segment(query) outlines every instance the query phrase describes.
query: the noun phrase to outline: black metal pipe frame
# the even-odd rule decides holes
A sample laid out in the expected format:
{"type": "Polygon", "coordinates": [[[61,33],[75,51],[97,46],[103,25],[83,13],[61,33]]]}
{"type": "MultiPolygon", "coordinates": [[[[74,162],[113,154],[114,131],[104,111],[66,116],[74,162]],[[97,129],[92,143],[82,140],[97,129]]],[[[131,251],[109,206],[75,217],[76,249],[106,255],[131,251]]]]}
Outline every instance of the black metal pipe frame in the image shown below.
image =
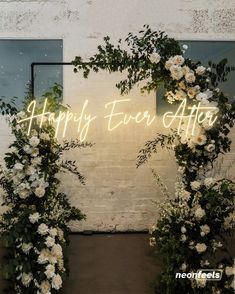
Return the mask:
{"type": "Polygon", "coordinates": [[[34,76],[35,66],[42,65],[72,65],[72,62],[35,62],[31,63],[31,82],[32,96],[34,99],[35,89],[35,78],[34,76]]]}

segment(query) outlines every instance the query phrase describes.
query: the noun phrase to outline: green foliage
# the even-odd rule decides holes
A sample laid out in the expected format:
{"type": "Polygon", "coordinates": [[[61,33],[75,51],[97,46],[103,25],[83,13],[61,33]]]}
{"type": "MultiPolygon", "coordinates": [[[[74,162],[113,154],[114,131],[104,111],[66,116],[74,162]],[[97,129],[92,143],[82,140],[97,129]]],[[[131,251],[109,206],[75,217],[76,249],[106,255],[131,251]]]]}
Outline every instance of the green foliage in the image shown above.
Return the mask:
{"type": "MultiPolygon", "coordinates": [[[[146,24],[143,29],[137,35],[129,33],[125,40],[119,40],[116,45],[112,44],[109,37],[104,37],[104,45],[99,45],[96,53],[85,62],[78,55],[73,62],[75,72],[82,71],[84,78],[88,77],[91,71],[97,72],[104,70],[110,72],[123,72],[127,77],[116,85],[121,94],[127,94],[134,86],[143,85],[141,91],[155,91],[159,85],[163,85],[166,91],[163,99],[172,104],[176,104],[186,99],[189,106],[200,103],[215,108],[217,119],[213,127],[209,126],[204,122],[198,122],[197,133],[188,138],[184,138],[184,130],[179,134],[173,128],[169,134],[157,134],[156,138],[148,141],[140,151],[138,157],[137,167],[146,162],[154,154],[158,152],[158,147],[165,148],[173,151],[181,174],[181,181],[175,184],[182,187],[170,201],[168,196],[164,202],[165,207],[161,207],[162,215],[157,221],[157,225],[151,230],[154,236],[150,238],[150,242],[159,251],[164,260],[163,267],[159,282],[156,287],[156,293],[166,294],[181,293],[232,293],[231,282],[232,276],[224,275],[221,282],[201,284],[197,281],[175,279],[175,273],[179,271],[183,263],[187,263],[187,271],[197,271],[197,269],[204,268],[201,263],[215,246],[218,235],[222,239],[225,232],[230,233],[232,229],[230,225],[225,229],[227,221],[232,218],[234,206],[232,202],[234,195],[234,184],[225,179],[220,181],[213,179],[214,187],[206,185],[213,180],[207,177],[219,155],[230,151],[231,141],[228,136],[235,121],[235,100],[230,103],[231,99],[218,88],[220,84],[226,81],[230,72],[235,69],[226,65],[228,60],[224,59],[217,64],[209,62],[209,67],[203,66],[200,61],[195,61],[182,57],[186,46],[181,47],[177,41],[169,37],[163,32],[152,31],[146,24]],[[202,247],[207,243],[207,251],[199,253],[195,249],[196,244],[202,247]],[[181,227],[186,227],[187,233],[186,240],[182,241],[181,227]],[[200,220],[195,218],[195,212],[206,213],[200,220]],[[211,232],[201,236],[201,226],[203,226],[211,232]],[[194,188],[200,186],[200,190],[194,188]]],[[[221,266],[225,269],[231,270],[232,260],[227,254],[221,266]]],[[[223,251],[226,248],[223,241],[223,251]]],[[[214,263],[215,268],[220,265],[214,263]]]]}
{"type": "MultiPolygon", "coordinates": [[[[12,115],[8,120],[15,138],[4,158],[5,168],[0,171],[0,184],[5,192],[3,196],[5,211],[0,219],[0,238],[7,251],[6,262],[3,266],[3,275],[10,283],[10,287],[17,293],[55,293],[62,287],[62,281],[68,273],[64,250],[68,244],[68,235],[70,231],[68,225],[69,221],[80,221],[86,218],[78,208],[72,206],[67,195],[59,191],[60,181],[57,175],[65,169],[75,174],[82,184],[85,184],[85,178],[79,171],[75,161],[60,159],[69,149],[90,147],[94,144],[73,140],[60,143],[54,137],[55,133],[53,126],[46,122],[40,127],[34,120],[30,136],[27,135],[28,123],[17,124],[17,120],[25,116],[24,112],[17,113],[13,105],[4,104],[1,100],[2,113],[12,115]],[[51,272],[47,273],[47,265],[51,272]]],[[[52,90],[45,94],[43,98],[47,98],[49,103],[50,111],[58,111],[63,107],[59,102],[62,91],[60,86],[56,85],[52,90]]]]}

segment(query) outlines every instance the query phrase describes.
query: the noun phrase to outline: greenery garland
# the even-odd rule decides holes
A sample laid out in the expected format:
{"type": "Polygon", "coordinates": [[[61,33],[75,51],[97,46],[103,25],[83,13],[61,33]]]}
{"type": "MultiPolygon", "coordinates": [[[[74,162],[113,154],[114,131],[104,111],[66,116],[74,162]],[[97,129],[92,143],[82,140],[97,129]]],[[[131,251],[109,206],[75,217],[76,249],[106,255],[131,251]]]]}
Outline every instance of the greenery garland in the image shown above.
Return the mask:
{"type": "Polygon", "coordinates": [[[98,53],[89,58],[88,62],[84,62],[81,56],[77,56],[73,62],[75,72],[82,71],[86,79],[91,71],[105,70],[109,72],[122,72],[127,73],[127,77],[116,85],[122,95],[127,93],[140,82],[146,83],[140,91],[155,91],[159,85],[163,84],[165,89],[164,99],[171,104],[176,104],[187,98],[188,106],[199,102],[203,105],[213,106],[218,117],[213,127],[209,126],[208,121],[197,125],[197,135],[185,138],[184,133],[178,134],[174,129],[168,134],[157,134],[155,139],[147,142],[145,147],[139,153],[137,167],[145,162],[152,154],[157,152],[157,146],[165,147],[174,151],[175,157],[179,167],[180,178],[176,183],[176,197],[166,197],[166,201],[160,208],[161,213],[156,224],[151,227],[151,245],[156,247],[163,257],[163,270],[156,288],[156,293],[233,293],[233,278],[234,274],[232,258],[227,251],[221,260],[215,260],[214,253],[220,249],[226,251],[224,238],[224,234],[231,234],[234,216],[234,208],[233,201],[235,193],[235,184],[229,179],[216,179],[209,176],[214,162],[219,155],[230,151],[231,140],[227,137],[235,121],[235,102],[230,102],[229,98],[219,89],[219,85],[226,80],[229,72],[235,69],[228,66],[226,58],[217,64],[210,62],[207,66],[203,66],[200,61],[194,61],[184,57],[186,45],[181,48],[179,43],[162,32],[154,32],[147,25],[136,35],[130,33],[124,41],[119,40],[116,45],[112,44],[109,37],[104,37],[104,45],[98,47],[98,53]],[[210,282],[204,279],[197,280],[181,279],[175,279],[175,273],[180,272],[194,272],[201,268],[214,268],[224,269],[222,281],[210,282]]]}
{"type": "MultiPolygon", "coordinates": [[[[68,275],[68,267],[64,250],[68,244],[68,235],[69,231],[68,222],[72,220],[81,220],[86,217],[76,208],[70,205],[67,195],[59,191],[60,182],[58,175],[62,170],[67,170],[75,174],[83,184],[85,179],[78,171],[75,162],[63,161],[61,157],[64,152],[72,148],[78,148],[91,147],[92,144],[73,141],[60,143],[54,138],[55,130],[49,123],[44,123],[42,129],[37,122],[33,121],[31,133],[27,136],[28,123],[17,124],[18,120],[27,117],[24,111],[18,112],[13,103],[6,103],[0,99],[1,113],[7,116],[14,140],[4,158],[5,167],[0,169],[0,184],[4,191],[4,212],[0,217],[0,239],[7,250],[6,261],[2,269],[4,277],[9,281],[7,292],[27,294],[45,294],[56,293],[62,286],[63,279],[68,275]]],[[[61,107],[59,103],[61,94],[61,87],[55,86],[52,90],[45,94],[44,98],[48,99],[50,111],[59,111],[61,107]]],[[[31,98],[27,97],[25,104],[29,102],[31,98]]]]}

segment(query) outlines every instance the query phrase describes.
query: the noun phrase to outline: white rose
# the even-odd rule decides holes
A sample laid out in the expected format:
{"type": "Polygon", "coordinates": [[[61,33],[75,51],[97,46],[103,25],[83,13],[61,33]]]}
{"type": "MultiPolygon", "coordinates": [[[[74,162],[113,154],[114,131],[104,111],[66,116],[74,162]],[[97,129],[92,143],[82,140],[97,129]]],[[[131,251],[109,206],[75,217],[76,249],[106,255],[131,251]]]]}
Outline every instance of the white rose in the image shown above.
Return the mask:
{"type": "Polygon", "coordinates": [[[165,95],[168,101],[168,103],[172,104],[175,100],[175,94],[171,91],[170,91],[165,94],[167,95],[165,95]]]}
{"type": "Polygon", "coordinates": [[[185,190],[183,191],[182,191],[181,195],[185,200],[189,200],[191,194],[189,194],[191,193],[185,190]]]}
{"type": "Polygon", "coordinates": [[[24,166],[20,163],[16,163],[13,168],[18,171],[24,170],[23,169],[24,166]]]}
{"type": "Polygon", "coordinates": [[[52,247],[55,243],[55,239],[49,236],[46,238],[46,239],[45,243],[47,247],[52,247]]]}
{"type": "Polygon", "coordinates": [[[198,75],[203,75],[205,73],[206,69],[206,68],[202,66],[198,66],[195,71],[198,75]]]}
{"type": "Polygon", "coordinates": [[[196,219],[200,220],[201,218],[205,216],[205,210],[200,207],[198,207],[195,212],[195,215],[196,219]]]}
{"type": "Polygon", "coordinates": [[[49,233],[51,237],[53,237],[57,236],[57,229],[55,228],[50,228],[49,233]]]}
{"type": "Polygon", "coordinates": [[[207,137],[205,135],[201,134],[197,135],[192,138],[193,143],[197,145],[200,145],[201,146],[205,144],[207,140],[207,137]]]}
{"type": "Polygon", "coordinates": [[[204,183],[206,187],[210,187],[211,186],[215,183],[215,179],[213,178],[206,178],[205,180],[204,178],[204,183]]]}
{"type": "Polygon", "coordinates": [[[56,275],[54,275],[52,279],[52,288],[57,289],[55,290],[59,290],[62,286],[62,280],[60,275],[58,274],[56,275]]]}
{"type": "Polygon", "coordinates": [[[206,278],[196,278],[195,281],[196,279],[196,283],[198,288],[204,288],[206,286],[207,280],[206,278]]]}
{"type": "Polygon", "coordinates": [[[36,165],[40,165],[42,160],[40,157],[35,157],[37,158],[32,158],[31,161],[32,164],[36,166],[36,165]]]}
{"type": "Polygon", "coordinates": [[[23,148],[24,151],[28,154],[32,153],[31,152],[31,147],[29,145],[25,145],[23,148]]]}
{"type": "Polygon", "coordinates": [[[209,233],[210,233],[210,227],[207,225],[202,225],[204,226],[200,226],[201,232],[205,233],[203,234],[206,235],[209,233]]]}
{"type": "Polygon", "coordinates": [[[38,148],[33,148],[31,151],[31,156],[33,157],[37,157],[39,153],[39,152],[38,148]]]}
{"type": "Polygon", "coordinates": [[[181,228],[181,230],[182,234],[186,233],[187,230],[186,229],[183,225],[181,228]]]}
{"type": "Polygon", "coordinates": [[[52,255],[58,258],[63,256],[63,254],[62,247],[58,244],[54,244],[52,247],[51,251],[52,255]]]}
{"type": "Polygon", "coordinates": [[[51,253],[48,259],[48,260],[50,264],[54,264],[58,263],[58,258],[54,256],[53,256],[51,253]]]}
{"type": "Polygon", "coordinates": [[[180,89],[181,87],[182,90],[186,90],[187,87],[186,86],[184,82],[184,81],[181,80],[178,85],[180,89]]]}
{"type": "Polygon", "coordinates": [[[185,80],[188,82],[186,83],[191,83],[195,82],[195,78],[196,80],[194,73],[190,72],[188,73],[186,73],[185,78],[185,80]]]}
{"type": "Polygon", "coordinates": [[[183,71],[182,67],[176,65],[172,65],[170,68],[171,75],[173,79],[178,80],[182,78],[183,76],[183,71]]]}
{"type": "Polygon", "coordinates": [[[40,142],[40,140],[36,137],[34,136],[30,138],[29,141],[30,145],[33,147],[37,147],[40,142]]]}
{"type": "Polygon", "coordinates": [[[46,266],[46,271],[44,272],[47,278],[50,279],[55,275],[55,266],[51,264],[50,264],[46,266]]]}
{"type": "Polygon", "coordinates": [[[161,58],[161,57],[158,53],[154,52],[155,53],[150,54],[149,58],[150,62],[155,64],[159,63],[159,62],[161,58]]]}
{"type": "Polygon", "coordinates": [[[182,65],[184,62],[184,57],[180,55],[177,55],[173,57],[173,63],[176,65],[182,65]]]}
{"type": "Polygon", "coordinates": [[[195,97],[198,92],[196,88],[197,87],[190,87],[187,92],[188,97],[192,99],[193,98],[195,97]]]}
{"type": "Polygon", "coordinates": [[[43,280],[40,286],[40,289],[42,294],[50,294],[51,292],[50,293],[51,287],[50,282],[45,280],[44,282],[43,280]]]}
{"type": "Polygon", "coordinates": [[[48,233],[49,229],[47,225],[43,223],[39,225],[38,228],[37,232],[41,235],[46,235],[48,233]]]}
{"type": "Polygon", "coordinates": [[[18,194],[21,199],[27,199],[25,198],[29,197],[30,194],[28,190],[26,189],[24,189],[20,191],[19,190],[18,194]]]}
{"type": "Polygon", "coordinates": [[[14,184],[18,186],[21,182],[21,181],[18,176],[13,176],[12,179],[14,184]]]}
{"type": "Polygon", "coordinates": [[[195,191],[199,189],[201,185],[201,183],[197,181],[194,181],[190,183],[190,185],[193,191],[194,190],[195,191]]]}
{"type": "Polygon", "coordinates": [[[48,133],[46,133],[44,132],[40,134],[40,139],[47,141],[51,140],[50,139],[50,137],[48,133]]]}
{"type": "Polygon", "coordinates": [[[50,253],[49,249],[42,249],[42,250],[39,255],[38,258],[38,260],[37,260],[39,264],[43,264],[47,263],[50,257],[50,253]]]}
{"type": "Polygon", "coordinates": [[[187,66],[185,64],[182,68],[184,76],[185,75],[191,72],[191,69],[187,66]]]}
{"type": "Polygon", "coordinates": [[[169,69],[174,65],[173,60],[171,57],[170,59],[168,59],[165,63],[165,67],[167,70],[171,70],[169,69]]]}
{"type": "Polygon", "coordinates": [[[205,150],[209,152],[213,152],[215,149],[215,145],[213,144],[209,144],[205,146],[205,150]]]}
{"type": "Polygon", "coordinates": [[[235,268],[233,267],[228,267],[228,265],[225,269],[225,272],[227,276],[230,276],[235,274],[235,268]]]}
{"type": "Polygon", "coordinates": [[[23,273],[22,276],[21,280],[23,285],[27,287],[28,287],[33,278],[33,277],[32,273],[23,273]]]}
{"type": "Polygon", "coordinates": [[[31,175],[35,174],[36,173],[36,169],[32,166],[28,166],[27,171],[26,169],[26,174],[30,176],[31,175]]]}
{"type": "Polygon", "coordinates": [[[22,251],[26,254],[28,254],[31,249],[33,248],[33,244],[31,243],[23,243],[21,249],[22,247],[22,251]]]}
{"type": "Polygon", "coordinates": [[[201,92],[197,94],[196,99],[199,101],[207,100],[208,98],[206,94],[201,92]]]}
{"type": "Polygon", "coordinates": [[[36,213],[32,214],[29,215],[29,218],[30,222],[34,224],[34,223],[38,222],[39,218],[40,220],[40,215],[37,211],[36,213]]]}
{"type": "Polygon", "coordinates": [[[205,243],[197,243],[195,247],[197,252],[200,253],[202,253],[206,251],[207,247],[205,243]]]}
{"type": "Polygon", "coordinates": [[[45,194],[45,188],[41,186],[40,186],[36,188],[35,191],[35,195],[40,198],[42,198],[45,194]]]}
{"type": "Polygon", "coordinates": [[[186,93],[182,90],[176,90],[175,97],[174,95],[175,100],[179,100],[180,101],[186,99],[184,98],[188,98],[187,97],[186,93]]]}
{"type": "Polygon", "coordinates": [[[182,48],[185,50],[189,49],[188,48],[188,45],[184,44],[183,44],[182,48]]]}

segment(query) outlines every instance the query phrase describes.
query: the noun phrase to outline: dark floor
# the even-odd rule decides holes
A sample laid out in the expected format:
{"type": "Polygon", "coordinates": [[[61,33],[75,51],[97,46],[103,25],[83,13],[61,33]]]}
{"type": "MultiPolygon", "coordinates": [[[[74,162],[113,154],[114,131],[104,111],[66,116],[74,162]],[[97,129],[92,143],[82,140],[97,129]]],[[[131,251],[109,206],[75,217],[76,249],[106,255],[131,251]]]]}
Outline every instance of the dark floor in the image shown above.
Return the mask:
{"type": "MultiPolygon", "coordinates": [[[[156,265],[152,256],[151,249],[148,244],[148,234],[96,234],[91,236],[79,235],[70,235],[71,243],[68,251],[70,263],[70,278],[65,282],[64,287],[63,294],[153,294],[154,292],[151,285],[160,269],[160,264],[156,265]]],[[[0,288],[3,285],[0,279],[0,288]]]]}

